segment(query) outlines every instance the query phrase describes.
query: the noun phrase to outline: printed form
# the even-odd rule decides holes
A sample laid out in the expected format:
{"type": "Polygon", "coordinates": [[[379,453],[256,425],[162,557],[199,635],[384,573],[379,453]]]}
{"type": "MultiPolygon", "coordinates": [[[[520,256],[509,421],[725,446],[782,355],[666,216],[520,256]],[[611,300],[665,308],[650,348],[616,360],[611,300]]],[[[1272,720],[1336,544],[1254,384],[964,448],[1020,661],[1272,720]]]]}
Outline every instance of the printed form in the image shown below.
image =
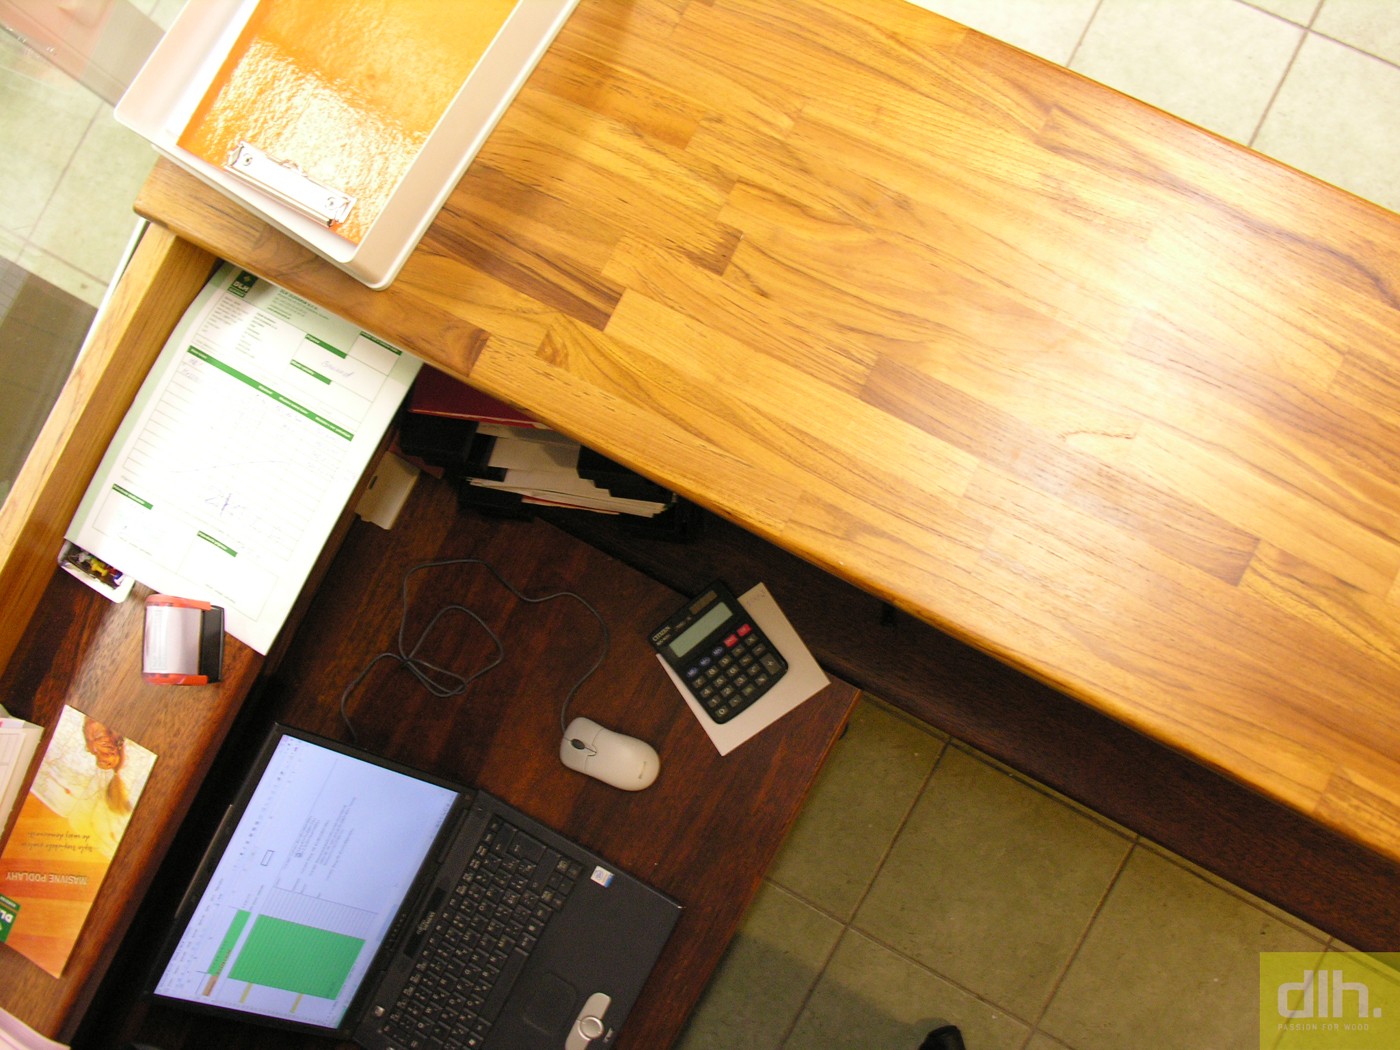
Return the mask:
{"type": "Polygon", "coordinates": [[[260,653],[267,652],[422,362],[290,292],[224,263],[185,314],[148,376],[89,487],[67,536],[71,541],[160,593],[207,600],[225,608],[227,631],[260,653]]]}

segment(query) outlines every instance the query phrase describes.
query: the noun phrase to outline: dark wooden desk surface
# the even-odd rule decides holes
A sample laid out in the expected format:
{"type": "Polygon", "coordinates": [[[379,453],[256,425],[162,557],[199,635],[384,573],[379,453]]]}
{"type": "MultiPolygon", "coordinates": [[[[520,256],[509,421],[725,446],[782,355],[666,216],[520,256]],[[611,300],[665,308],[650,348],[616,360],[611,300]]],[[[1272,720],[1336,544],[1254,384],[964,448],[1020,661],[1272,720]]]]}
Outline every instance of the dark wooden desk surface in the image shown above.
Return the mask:
{"type": "MultiPolygon", "coordinates": [[[[596,656],[597,622],[572,598],[532,606],[518,602],[479,566],[456,566],[419,573],[412,584],[410,640],[443,604],[460,601],[483,617],[502,640],[506,659],[457,699],[437,700],[389,660],[376,667],[348,705],[361,745],[425,769],[490,790],[678,899],[686,911],[618,1045],[649,1050],[670,1045],[696,1002],[855,703],[856,690],[839,681],[722,759],[664,674],[646,640],[646,632],[675,608],[680,596],[547,524],[494,521],[456,511],[455,496],[446,484],[420,482],[398,528],[392,532],[356,523],[249,723],[253,739],[274,719],[346,740],[338,711],[339,693],[375,653],[390,648],[400,620],[402,578],[411,565],[435,559],[481,557],[529,597],[570,589],[592,601],[609,625],[612,643],[606,664],[579,690],[568,711],[653,743],[661,758],[661,774],[651,789],[624,793],[564,768],[558,759],[561,699],[596,656]]],[[[213,1024],[165,1009],[124,1013],[143,946],[132,945],[89,1025],[170,1050],[218,1045],[297,1046],[306,1041],[236,1025],[213,1024]]],[[[466,675],[490,661],[494,650],[483,631],[463,615],[447,616],[422,652],[426,659],[466,675]]]]}
{"type": "Polygon", "coordinates": [[[1400,218],[1131,100],[898,0],[583,1],[391,289],[371,293],[188,176],[160,166],[137,207],[184,238],[309,296],[962,640],[1394,860],[1400,851],[1400,457],[1400,218]]]}

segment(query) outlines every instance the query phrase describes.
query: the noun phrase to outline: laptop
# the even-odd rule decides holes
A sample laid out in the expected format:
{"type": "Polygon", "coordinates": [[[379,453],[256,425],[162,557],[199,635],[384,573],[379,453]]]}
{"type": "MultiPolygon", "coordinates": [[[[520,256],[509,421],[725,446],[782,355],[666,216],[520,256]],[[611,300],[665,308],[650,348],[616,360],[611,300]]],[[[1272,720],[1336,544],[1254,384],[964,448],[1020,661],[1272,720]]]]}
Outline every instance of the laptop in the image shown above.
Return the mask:
{"type": "Polygon", "coordinates": [[[170,1005],[354,1041],[369,1050],[438,1047],[594,1050],[612,1044],[680,915],[679,904],[484,791],[475,791],[297,729],[276,724],[202,860],[155,966],[147,991],[170,1005]]]}

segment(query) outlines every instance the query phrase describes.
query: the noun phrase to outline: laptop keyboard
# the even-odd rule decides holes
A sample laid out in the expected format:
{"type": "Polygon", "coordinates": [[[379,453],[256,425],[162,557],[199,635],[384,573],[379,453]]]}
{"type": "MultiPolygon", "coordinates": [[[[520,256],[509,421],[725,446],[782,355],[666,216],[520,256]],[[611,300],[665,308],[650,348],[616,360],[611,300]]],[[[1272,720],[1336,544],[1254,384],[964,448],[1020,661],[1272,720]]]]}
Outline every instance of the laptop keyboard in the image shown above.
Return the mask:
{"type": "Polygon", "coordinates": [[[458,884],[442,901],[434,924],[421,944],[418,960],[396,1004],[384,1013],[379,1029],[388,1039],[410,1050],[432,1050],[439,1047],[480,1048],[535,944],[582,874],[582,866],[493,815],[458,884]]]}

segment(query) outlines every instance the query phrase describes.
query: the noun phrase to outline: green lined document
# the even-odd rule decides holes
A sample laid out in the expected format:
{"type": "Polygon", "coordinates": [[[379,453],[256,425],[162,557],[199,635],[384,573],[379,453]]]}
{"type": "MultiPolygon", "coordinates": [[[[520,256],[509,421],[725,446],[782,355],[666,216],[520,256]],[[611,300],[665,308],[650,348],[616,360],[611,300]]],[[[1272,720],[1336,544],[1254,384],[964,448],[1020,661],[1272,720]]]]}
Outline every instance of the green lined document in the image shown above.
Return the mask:
{"type": "Polygon", "coordinates": [[[223,605],[229,632],[261,653],[268,649],[419,368],[420,361],[304,299],[225,263],[189,308],[150,373],[91,484],[66,538],[155,590],[223,605]]]}

